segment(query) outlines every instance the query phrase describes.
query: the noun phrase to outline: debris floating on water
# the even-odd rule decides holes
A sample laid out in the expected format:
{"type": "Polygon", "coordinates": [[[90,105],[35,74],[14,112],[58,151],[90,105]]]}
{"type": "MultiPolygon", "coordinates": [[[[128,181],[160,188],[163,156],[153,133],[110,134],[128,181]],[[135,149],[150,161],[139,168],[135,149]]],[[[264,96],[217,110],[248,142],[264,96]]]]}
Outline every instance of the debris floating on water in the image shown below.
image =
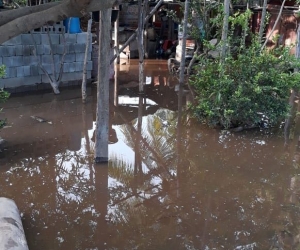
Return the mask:
{"type": "Polygon", "coordinates": [[[41,123],[47,123],[52,125],[53,124],[52,121],[49,121],[43,118],[36,116],[30,116],[31,118],[41,123]]]}

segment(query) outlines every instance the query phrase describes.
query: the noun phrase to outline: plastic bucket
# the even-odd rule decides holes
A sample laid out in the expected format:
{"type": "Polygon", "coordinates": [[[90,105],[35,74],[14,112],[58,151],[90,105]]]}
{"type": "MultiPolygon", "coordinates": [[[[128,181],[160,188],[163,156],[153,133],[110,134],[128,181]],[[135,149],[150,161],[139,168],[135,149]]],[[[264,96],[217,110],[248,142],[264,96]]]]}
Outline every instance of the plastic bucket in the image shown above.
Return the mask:
{"type": "Polygon", "coordinates": [[[80,21],[79,17],[72,17],[65,19],[63,22],[66,32],[66,33],[70,33],[72,34],[76,33],[80,33],[82,32],[80,28],[80,21]]]}

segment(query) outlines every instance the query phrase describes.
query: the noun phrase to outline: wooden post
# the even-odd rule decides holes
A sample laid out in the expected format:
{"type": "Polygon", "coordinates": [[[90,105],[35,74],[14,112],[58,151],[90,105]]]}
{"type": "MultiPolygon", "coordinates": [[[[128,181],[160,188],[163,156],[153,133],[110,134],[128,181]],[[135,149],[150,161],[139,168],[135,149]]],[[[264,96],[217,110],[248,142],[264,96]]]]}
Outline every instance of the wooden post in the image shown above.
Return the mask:
{"type": "MultiPolygon", "coordinates": [[[[294,121],[296,108],[295,99],[298,94],[295,89],[292,89],[290,94],[289,103],[290,109],[289,114],[285,121],[284,131],[285,143],[286,144],[284,144],[286,148],[289,146],[290,136],[290,132],[292,124],[292,121],[294,121]]],[[[300,25],[298,25],[297,31],[296,46],[295,57],[298,58],[300,57],[300,25]]],[[[298,72],[299,69],[295,68],[294,71],[297,72],[298,72]]]]}
{"type": "Polygon", "coordinates": [[[117,107],[118,107],[118,75],[119,73],[118,66],[116,63],[114,66],[114,73],[115,71],[114,80],[114,106],[117,107]]]}
{"type": "Polygon", "coordinates": [[[99,47],[98,70],[97,100],[97,111],[95,141],[95,148],[94,159],[96,163],[108,162],[108,144],[109,122],[109,77],[110,57],[111,47],[110,43],[111,37],[110,31],[111,25],[111,9],[109,9],[100,11],[99,30],[99,47]]]}
{"type": "Polygon", "coordinates": [[[138,33],[137,39],[138,41],[139,61],[139,91],[140,93],[144,91],[144,53],[145,55],[144,46],[144,27],[145,21],[144,19],[146,6],[148,5],[148,0],[139,0],[139,14],[138,33]]]}
{"type": "MultiPolygon", "coordinates": [[[[118,51],[119,49],[119,35],[118,37],[119,33],[119,16],[118,14],[117,19],[114,23],[114,46],[118,51]]],[[[118,64],[120,63],[120,59],[119,55],[118,55],[114,62],[116,63],[114,64],[118,64]]],[[[118,9],[117,7],[116,9],[118,9]]]]}
{"type": "Polygon", "coordinates": [[[179,79],[179,83],[180,87],[182,87],[184,83],[185,64],[186,62],[185,58],[186,56],[186,46],[187,30],[188,16],[189,8],[189,4],[190,0],[186,0],[185,3],[184,18],[183,25],[183,29],[182,46],[181,57],[180,68],[179,79]]]}
{"type": "MultiPolygon", "coordinates": [[[[111,62],[113,62],[117,56],[119,54],[135,39],[137,35],[138,29],[135,30],[135,31],[127,40],[119,50],[120,51],[111,58],[111,62]]],[[[145,23],[149,21],[149,20],[155,13],[157,11],[164,1],[165,0],[159,0],[156,4],[156,5],[151,11],[145,18],[145,23]]]]}
{"type": "Polygon", "coordinates": [[[83,72],[82,89],[82,102],[85,103],[87,98],[86,90],[87,78],[87,63],[89,51],[91,34],[92,18],[92,14],[89,15],[91,15],[89,21],[88,20],[87,34],[87,38],[85,52],[84,63],[83,68],[83,72]]]}
{"type": "Polygon", "coordinates": [[[28,246],[26,240],[20,216],[19,211],[14,201],[8,198],[0,197],[0,249],[3,250],[15,249],[20,250],[28,250],[28,246]]]}

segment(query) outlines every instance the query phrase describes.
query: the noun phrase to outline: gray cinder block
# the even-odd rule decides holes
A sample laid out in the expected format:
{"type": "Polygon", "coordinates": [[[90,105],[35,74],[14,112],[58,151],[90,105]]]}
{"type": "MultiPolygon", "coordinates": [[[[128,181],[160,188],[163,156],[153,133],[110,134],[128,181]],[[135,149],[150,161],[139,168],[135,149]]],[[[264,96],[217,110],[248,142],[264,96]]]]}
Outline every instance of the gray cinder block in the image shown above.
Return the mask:
{"type": "Polygon", "coordinates": [[[16,45],[15,48],[16,53],[15,54],[16,56],[20,56],[23,55],[23,45],[16,45]]]}
{"type": "Polygon", "coordinates": [[[36,53],[36,55],[40,55],[44,54],[44,45],[37,45],[35,49],[37,50],[36,53]]]}
{"type": "Polygon", "coordinates": [[[7,46],[0,46],[0,56],[5,57],[3,56],[8,56],[8,53],[7,46]]]}
{"type": "Polygon", "coordinates": [[[64,62],[75,62],[76,60],[76,56],[75,55],[77,54],[66,54],[64,58],[64,62]]]}
{"type": "MultiPolygon", "coordinates": [[[[72,34],[66,33],[65,35],[64,33],[65,41],[68,44],[75,44],[77,40],[77,34],[72,34]]],[[[59,35],[60,37],[60,44],[64,44],[64,42],[63,35],[59,35]]]]}
{"type": "MultiPolygon", "coordinates": [[[[52,64],[42,64],[42,66],[48,74],[52,74],[52,64]]],[[[43,70],[42,73],[44,74],[43,70]]]]}
{"type": "MultiPolygon", "coordinates": [[[[60,35],[58,34],[50,34],[49,33],[52,44],[59,44],[60,39],[60,35]]],[[[48,34],[41,34],[41,40],[42,44],[47,45],[51,44],[49,43],[49,39],[48,34]]]]}
{"type": "Polygon", "coordinates": [[[72,73],[64,73],[62,77],[62,81],[64,82],[77,80],[81,80],[82,78],[82,72],[74,72],[72,73]]]}
{"type": "Polygon", "coordinates": [[[39,63],[40,57],[41,56],[24,56],[23,59],[23,63],[25,64],[22,64],[28,66],[33,65],[37,65],[39,63]]]}
{"type": "Polygon", "coordinates": [[[91,71],[89,69],[87,72],[87,79],[91,79],[91,71]]]}
{"type": "Polygon", "coordinates": [[[93,68],[93,62],[92,61],[88,61],[87,64],[87,70],[91,71],[93,68]]]}
{"type": "Polygon", "coordinates": [[[22,80],[22,86],[31,85],[33,85],[41,83],[41,76],[29,76],[21,78],[22,80]]]}
{"type": "Polygon", "coordinates": [[[37,33],[33,33],[35,34],[23,34],[21,35],[22,45],[40,45],[41,43],[41,34],[37,33]]]}
{"type": "Polygon", "coordinates": [[[52,62],[52,56],[50,55],[42,55],[41,57],[42,61],[41,59],[42,64],[52,64],[53,60],[52,62]]]}
{"type": "Polygon", "coordinates": [[[29,66],[23,66],[24,76],[30,76],[31,74],[31,67],[29,66]]]}
{"type": "MultiPolygon", "coordinates": [[[[58,54],[62,55],[64,53],[65,47],[63,44],[58,44],[53,46],[54,52],[56,54],[58,54]]],[[[66,45],[66,52],[67,50],[67,43],[66,45]]]]}
{"type": "MultiPolygon", "coordinates": [[[[76,53],[76,62],[83,62],[84,61],[85,53],[76,53]]],[[[91,53],[88,53],[88,59],[87,57],[88,61],[90,61],[92,56],[91,57],[91,53]]]]}
{"type": "Polygon", "coordinates": [[[76,72],[79,71],[83,71],[83,62],[76,62],[75,65],[76,72]]]}
{"type": "Polygon", "coordinates": [[[32,45],[23,45],[23,56],[30,56],[31,55],[34,48],[34,46],[32,45]]]}
{"type": "Polygon", "coordinates": [[[87,32],[83,32],[81,33],[77,33],[77,37],[76,42],[78,44],[85,44],[87,40],[87,32]]]}
{"type": "Polygon", "coordinates": [[[44,51],[44,53],[42,54],[46,55],[50,55],[51,53],[51,49],[50,45],[43,45],[44,51]]]}
{"type": "Polygon", "coordinates": [[[30,68],[30,75],[35,76],[40,74],[40,67],[37,65],[33,65],[29,66],[30,68]]]}
{"type": "Polygon", "coordinates": [[[17,67],[17,77],[23,77],[24,75],[24,69],[22,65],[21,67],[17,67]]]}
{"type": "Polygon", "coordinates": [[[66,53],[70,54],[71,53],[75,53],[75,44],[66,44],[66,53]]]}
{"type": "Polygon", "coordinates": [[[86,45],[87,44],[76,44],[74,45],[75,49],[75,53],[85,53],[86,45]]]}
{"type": "Polygon", "coordinates": [[[21,45],[22,43],[22,41],[21,36],[23,35],[19,35],[7,41],[2,44],[3,46],[14,45],[21,45]]]}
{"type": "Polygon", "coordinates": [[[8,56],[15,56],[16,54],[16,47],[14,46],[6,46],[7,51],[6,49],[7,55],[8,56]]]}
{"type": "Polygon", "coordinates": [[[63,68],[63,72],[75,72],[76,71],[76,67],[75,63],[64,63],[63,68]]]}
{"type": "Polygon", "coordinates": [[[15,78],[17,75],[17,68],[15,67],[7,67],[6,69],[6,73],[4,78],[15,78]]]}
{"type": "Polygon", "coordinates": [[[7,66],[8,67],[15,67],[22,66],[23,64],[23,57],[21,56],[13,56],[9,57],[3,57],[3,64],[7,66]]]}

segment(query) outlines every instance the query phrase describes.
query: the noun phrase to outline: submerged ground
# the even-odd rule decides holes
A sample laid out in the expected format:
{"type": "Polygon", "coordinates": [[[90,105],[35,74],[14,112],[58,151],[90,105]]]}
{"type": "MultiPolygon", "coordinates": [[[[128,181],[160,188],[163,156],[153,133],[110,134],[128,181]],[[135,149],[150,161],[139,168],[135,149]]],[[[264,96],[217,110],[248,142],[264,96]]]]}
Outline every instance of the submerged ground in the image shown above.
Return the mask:
{"type": "Polygon", "coordinates": [[[14,199],[20,210],[30,250],[79,249],[259,249],[299,249],[300,229],[299,202],[300,180],[298,140],[293,141],[288,150],[284,146],[284,139],[280,130],[249,131],[234,134],[224,131],[209,129],[201,124],[189,122],[189,117],[184,117],[184,125],[178,124],[178,95],[175,91],[176,79],[169,78],[165,61],[154,60],[146,62],[146,96],[139,96],[137,92],[138,68],[136,63],[121,65],[117,75],[119,87],[115,89],[112,81],[111,87],[109,163],[95,166],[93,160],[96,96],[96,86],[89,87],[89,101],[85,106],[81,102],[79,88],[63,89],[60,97],[49,93],[35,93],[11,97],[3,108],[10,126],[0,131],[0,135],[8,142],[0,152],[0,195],[14,199]],[[38,116],[50,121],[41,123],[30,116],[38,116]]]}

